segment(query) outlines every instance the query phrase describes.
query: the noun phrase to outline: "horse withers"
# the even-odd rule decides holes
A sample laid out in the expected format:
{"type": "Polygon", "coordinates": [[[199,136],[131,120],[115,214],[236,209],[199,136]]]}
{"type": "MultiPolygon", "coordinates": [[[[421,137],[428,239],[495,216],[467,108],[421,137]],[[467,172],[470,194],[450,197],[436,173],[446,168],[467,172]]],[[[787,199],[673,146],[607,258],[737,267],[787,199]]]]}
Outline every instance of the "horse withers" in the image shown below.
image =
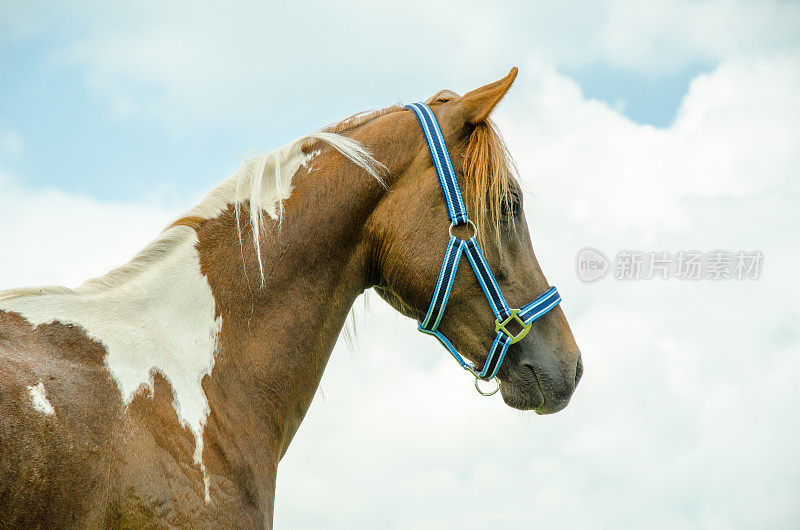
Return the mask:
{"type": "Polygon", "coordinates": [[[581,357],[557,300],[536,319],[504,317],[515,307],[525,317],[527,304],[550,289],[533,252],[523,210],[522,195],[506,150],[488,117],[515,79],[515,68],[503,79],[460,96],[444,90],[425,102],[449,160],[432,156],[431,135],[414,110],[398,106],[360,115],[304,137],[271,154],[248,159],[199,204],[174,222],[130,262],[74,289],[59,287],[26,288],[0,292],[0,527],[271,527],[277,467],[310,405],[332,349],[355,297],[372,287],[397,310],[429,327],[438,291],[447,297],[434,326],[466,368],[480,377],[495,376],[507,405],[549,414],[567,405],[582,372],[581,357]],[[454,221],[443,178],[448,163],[466,214],[454,221]],[[464,265],[447,277],[445,249],[462,248],[476,274],[464,265]],[[466,244],[482,248],[479,258],[466,244]],[[493,353],[501,340],[502,356],[493,353]]]}

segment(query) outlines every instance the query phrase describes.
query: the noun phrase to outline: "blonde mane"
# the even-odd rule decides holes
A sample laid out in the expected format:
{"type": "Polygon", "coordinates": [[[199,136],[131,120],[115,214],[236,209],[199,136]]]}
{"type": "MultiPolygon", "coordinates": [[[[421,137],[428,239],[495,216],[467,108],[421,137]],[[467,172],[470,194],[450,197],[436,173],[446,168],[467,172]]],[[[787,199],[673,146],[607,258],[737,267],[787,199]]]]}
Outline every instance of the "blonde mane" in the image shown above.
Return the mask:
{"type": "Polygon", "coordinates": [[[281,222],[283,201],[291,194],[291,180],[296,171],[318,153],[318,150],[305,153],[317,142],[322,142],[332,147],[377,180],[383,183],[380,173],[384,169],[360,143],[346,136],[327,131],[306,135],[271,153],[248,157],[233,174],[209,192],[199,204],[182,215],[137,254],[126,264],[112,270],[100,277],[89,279],[76,288],[56,286],[26,287],[0,291],[0,301],[24,296],[52,294],[71,295],[90,295],[108,291],[120,285],[160,261],[174,249],[189,238],[196,237],[194,229],[204,220],[216,217],[231,205],[235,207],[238,231],[241,245],[240,206],[246,201],[250,203],[249,215],[262,283],[264,276],[260,247],[259,234],[265,212],[271,218],[281,222]]]}

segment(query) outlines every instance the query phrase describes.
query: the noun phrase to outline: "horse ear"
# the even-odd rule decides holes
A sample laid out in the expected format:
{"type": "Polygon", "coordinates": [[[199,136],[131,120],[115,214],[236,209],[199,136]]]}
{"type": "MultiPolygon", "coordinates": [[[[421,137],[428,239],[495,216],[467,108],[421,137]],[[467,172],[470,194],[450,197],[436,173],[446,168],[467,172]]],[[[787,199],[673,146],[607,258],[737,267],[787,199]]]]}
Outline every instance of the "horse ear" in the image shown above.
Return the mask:
{"type": "Polygon", "coordinates": [[[468,123],[476,124],[486,120],[491,112],[507,92],[513,83],[517,75],[518,71],[518,67],[513,67],[507,75],[501,80],[483,86],[465,94],[458,102],[463,111],[463,115],[468,123]]]}

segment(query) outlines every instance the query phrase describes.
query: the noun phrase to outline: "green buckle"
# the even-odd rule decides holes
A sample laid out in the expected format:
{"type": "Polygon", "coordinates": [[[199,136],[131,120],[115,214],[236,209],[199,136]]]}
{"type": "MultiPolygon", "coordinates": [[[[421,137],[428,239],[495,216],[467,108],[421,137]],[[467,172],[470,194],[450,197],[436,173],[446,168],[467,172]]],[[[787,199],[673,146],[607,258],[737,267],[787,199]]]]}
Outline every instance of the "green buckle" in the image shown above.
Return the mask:
{"type": "Polygon", "coordinates": [[[518,315],[520,309],[511,309],[511,314],[505,321],[501,323],[497,319],[495,322],[495,329],[497,333],[502,332],[512,339],[510,344],[516,343],[523,339],[528,333],[533,322],[525,323],[518,315]],[[504,327],[514,320],[516,320],[523,328],[516,336],[504,327]]]}

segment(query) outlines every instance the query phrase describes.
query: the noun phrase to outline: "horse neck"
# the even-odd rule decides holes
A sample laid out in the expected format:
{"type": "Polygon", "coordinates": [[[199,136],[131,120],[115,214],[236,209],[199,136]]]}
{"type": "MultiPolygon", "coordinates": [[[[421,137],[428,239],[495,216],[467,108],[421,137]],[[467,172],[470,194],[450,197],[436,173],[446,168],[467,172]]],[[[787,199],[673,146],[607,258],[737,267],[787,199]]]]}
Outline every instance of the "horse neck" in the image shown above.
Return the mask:
{"type": "MultiPolygon", "coordinates": [[[[262,281],[252,241],[252,228],[243,224],[240,237],[233,208],[214,219],[206,221],[197,231],[201,268],[211,288],[222,323],[214,369],[204,386],[212,413],[211,421],[221,423],[219,431],[237,439],[236,447],[248,447],[252,453],[240,456],[260,467],[266,460],[276,463],[284,453],[311,402],[332,349],[354,300],[367,286],[370,250],[361,233],[365,220],[382,192],[380,186],[366,175],[329,166],[323,158],[315,162],[311,176],[304,168],[295,176],[293,194],[285,201],[283,220],[269,220],[262,229],[260,239],[264,276],[262,281]]],[[[246,204],[239,218],[248,219],[246,204]]]]}

